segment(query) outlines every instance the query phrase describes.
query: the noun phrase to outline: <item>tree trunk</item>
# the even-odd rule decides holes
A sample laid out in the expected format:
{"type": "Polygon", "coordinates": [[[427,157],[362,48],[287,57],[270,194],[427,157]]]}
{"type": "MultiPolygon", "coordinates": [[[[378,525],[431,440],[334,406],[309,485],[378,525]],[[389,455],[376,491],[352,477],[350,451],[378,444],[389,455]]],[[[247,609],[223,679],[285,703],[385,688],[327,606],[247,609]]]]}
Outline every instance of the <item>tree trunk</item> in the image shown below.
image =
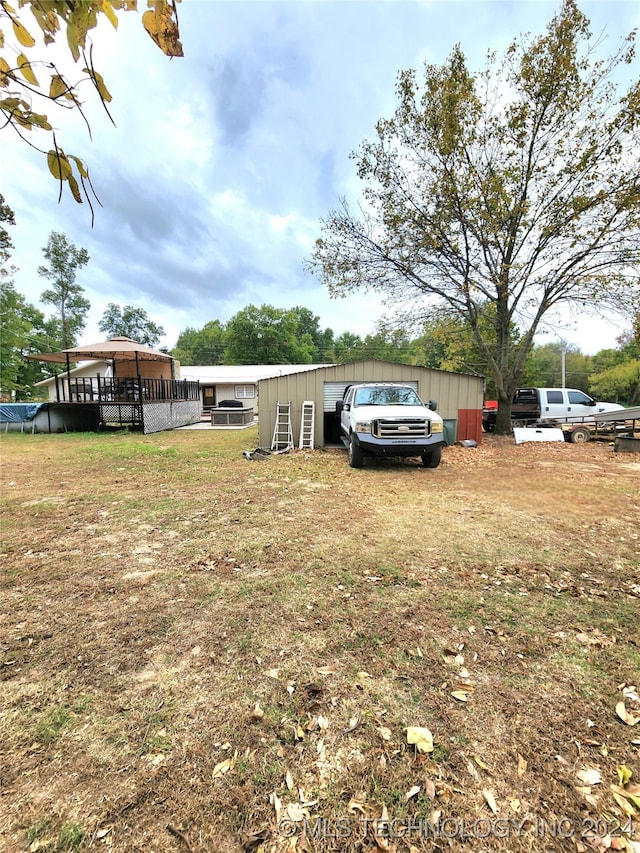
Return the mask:
{"type": "Polygon", "coordinates": [[[496,422],[495,433],[499,435],[508,435],[512,433],[511,414],[511,399],[510,397],[507,401],[498,400],[498,409],[496,415],[496,422]]]}

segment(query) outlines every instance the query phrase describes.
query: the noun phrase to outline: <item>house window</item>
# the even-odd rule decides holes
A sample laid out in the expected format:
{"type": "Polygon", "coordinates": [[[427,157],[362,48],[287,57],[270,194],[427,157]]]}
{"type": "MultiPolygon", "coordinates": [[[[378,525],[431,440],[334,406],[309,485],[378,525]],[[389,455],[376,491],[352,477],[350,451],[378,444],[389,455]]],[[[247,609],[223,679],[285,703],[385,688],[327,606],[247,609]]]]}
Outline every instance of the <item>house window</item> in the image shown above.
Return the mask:
{"type": "Polygon", "coordinates": [[[252,384],[248,385],[235,385],[235,399],[247,399],[255,397],[255,385],[252,384]]]}

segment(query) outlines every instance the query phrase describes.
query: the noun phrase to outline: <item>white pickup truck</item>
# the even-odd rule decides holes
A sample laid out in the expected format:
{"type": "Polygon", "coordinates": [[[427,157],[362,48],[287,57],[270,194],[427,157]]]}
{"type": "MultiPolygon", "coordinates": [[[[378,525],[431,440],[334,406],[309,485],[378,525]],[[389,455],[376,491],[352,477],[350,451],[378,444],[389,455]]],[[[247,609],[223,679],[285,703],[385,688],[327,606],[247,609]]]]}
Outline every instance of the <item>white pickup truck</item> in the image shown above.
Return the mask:
{"type": "MultiPolygon", "coordinates": [[[[593,425],[599,420],[606,420],[606,413],[622,411],[624,407],[614,403],[599,402],[579,389],[559,388],[520,388],[514,394],[511,410],[511,419],[513,427],[542,426],[559,426],[564,429],[565,435],[571,442],[582,443],[589,440],[591,433],[588,425],[593,425]]],[[[495,430],[497,403],[485,404],[483,411],[483,427],[488,433],[495,430]]]]}
{"type": "Polygon", "coordinates": [[[395,383],[364,383],[350,386],[346,389],[342,401],[336,402],[336,412],[340,415],[341,437],[348,450],[349,465],[353,468],[361,468],[366,455],[409,457],[420,456],[425,467],[434,468],[440,464],[442,448],[445,444],[443,419],[435,410],[435,403],[425,405],[411,386],[395,383]]]}

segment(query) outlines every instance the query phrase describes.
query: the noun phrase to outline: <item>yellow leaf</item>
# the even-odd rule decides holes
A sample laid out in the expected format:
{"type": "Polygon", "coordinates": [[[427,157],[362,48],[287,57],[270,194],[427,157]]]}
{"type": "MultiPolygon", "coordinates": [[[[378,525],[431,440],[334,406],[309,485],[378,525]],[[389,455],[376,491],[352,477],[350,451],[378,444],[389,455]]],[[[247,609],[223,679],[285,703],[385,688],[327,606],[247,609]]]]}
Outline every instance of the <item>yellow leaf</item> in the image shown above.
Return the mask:
{"type": "Polygon", "coordinates": [[[82,203],[82,198],[79,187],[77,181],[73,175],[70,175],[68,179],[68,184],[75,201],[78,203],[82,203]]]}
{"type": "Polygon", "coordinates": [[[152,39],[166,55],[179,57],[183,56],[182,46],[179,40],[179,31],[177,22],[173,20],[171,7],[166,2],[158,2],[154,9],[147,10],[142,17],[142,24],[152,39]]]}
{"type": "Polygon", "coordinates": [[[54,99],[66,94],[68,91],[68,87],[64,80],[61,76],[56,74],[51,76],[51,81],[50,85],[49,96],[54,99]]]}
{"type": "Polygon", "coordinates": [[[106,102],[111,102],[112,97],[105,84],[102,75],[97,71],[85,68],[82,70],[89,75],[97,89],[102,99],[106,102]]]}
{"type": "Polygon", "coordinates": [[[101,9],[112,25],[116,30],[118,27],[118,19],[114,11],[111,3],[107,0],[103,0],[101,9]]]}
{"type": "Polygon", "coordinates": [[[621,795],[616,791],[612,791],[612,795],[616,802],[623,810],[627,816],[632,817],[636,817],[637,813],[633,806],[626,798],[621,795]]]}
{"type": "Polygon", "coordinates": [[[433,736],[431,732],[428,728],[420,727],[407,727],[407,744],[415,745],[418,752],[423,754],[432,752],[434,747],[433,744],[433,736]]]}
{"type": "Polygon", "coordinates": [[[50,150],[47,155],[48,166],[51,173],[57,180],[67,180],[72,174],[72,168],[67,158],[62,151],[50,150]]]}
{"type": "Polygon", "coordinates": [[[10,67],[3,57],[0,57],[0,86],[7,86],[11,71],[10,67]]]}
{"type": "Polygon", "coordinates": [[[488,767],[483,761],[480,757],[474,754],[473,758],[475,762],[480,768],[484,770],[488,770],[488,767]]]}
{"type": "Polygon", "coordinates": [[[39,84],[37,79],[26,56],[22,53],[17,56],[17,66],[20,72],[27,82],[37,87],[39,84]]]}
{"type": "Polygon", "coordinates": [[[633,775],[632,771],[625,765],[622,765],[617,768],[617,774],[621,785],[623,786],[627,784],[631,779],[633,775]]]}
{"type": "Polygon", "coordinates": [[[31,47],[35,45],[35,41],[33,38],[23,25],[16,19],[12,18],[12,22],[15,35],[22,46],[27,47],[31,47]]]}

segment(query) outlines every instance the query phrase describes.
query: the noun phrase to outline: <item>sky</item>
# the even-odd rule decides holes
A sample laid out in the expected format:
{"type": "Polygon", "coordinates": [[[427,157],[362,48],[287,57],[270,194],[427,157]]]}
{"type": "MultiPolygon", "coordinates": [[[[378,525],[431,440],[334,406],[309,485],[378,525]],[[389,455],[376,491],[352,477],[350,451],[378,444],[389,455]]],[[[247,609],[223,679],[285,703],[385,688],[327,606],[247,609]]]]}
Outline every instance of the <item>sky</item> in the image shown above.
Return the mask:
{"type": "MultiPolygon", "coordinates": [[[[275,0],[183,0],[178,9],[184,58],[167,59],[144,32],[138,13],[120,13],[117,33],[106,20],[93,34],[93,59],[113,97],[110,121],[87,83],[84,107],[93,136],[76,113],[56,114],[54,122],[60,147],[86,160],[102,208],[97,206],[93,228],[88,204],[77,205],[66,191],[58,204],[58,184],[48,173],[44,157],[4,128],[0,144],[0,191],[17,217],[11,230],[16,289],[49,316],[51,309],[38,301],[48,282],[37,274],[50,231],[62,232],[77,246],[87,248],[91,261],[76,278],[92,305],[80,345],[105,339],[97,326],[109,302],[142,308],[166,333],[160,344],[173,348],[181,331],[216,319],[225,322],[248,304],[310,308],[320,319],[320,327],[366,336],[389,311],[375,294],[359,294],[335,300],[305,268],[323,219],[346,198],[356,201],[362,189],[350,154],[374,134],[376,121],[393,114],[398,70],[442,63],[459,42],[471,69],[481,71],[488,48],[500,52],[522,32],[541,36],[560,4],[546,0],[275,0]]],[[[628,325],[621,319],[579,315],[552,316],[538,343],[564,341],[590,354],[612,346],[628,325]]],[[[593,34],[604,34],[606,53],[614,53],[624,35],[640,24],[638,0],[582,0],[580,7],[591,20],[593,34]]],[[[64,65],[73,80],[84,76],[55,45],[42,52],[64,65]]],[[[21,14],[35,35],[29,14],[21,14]]]]}

